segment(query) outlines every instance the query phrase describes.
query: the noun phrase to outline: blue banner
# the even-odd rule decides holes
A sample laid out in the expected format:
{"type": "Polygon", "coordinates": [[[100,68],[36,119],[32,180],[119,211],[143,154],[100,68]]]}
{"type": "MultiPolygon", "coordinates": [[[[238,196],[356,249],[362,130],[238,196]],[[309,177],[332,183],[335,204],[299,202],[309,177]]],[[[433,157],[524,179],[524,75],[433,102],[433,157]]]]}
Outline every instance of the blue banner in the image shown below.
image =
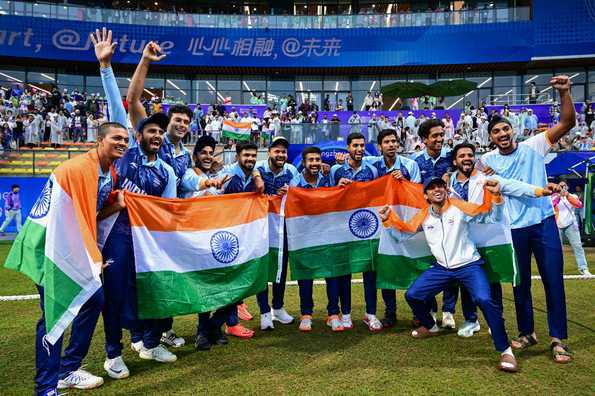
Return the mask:
{"type": "MultiPolygon", "coordinates": [[[[533,44],[533,22],[520,22],[442,26],[427,26],[392,28],[317,29],[264,29],[196,28],[111,24],[104,24],[114,31],[114,38],[118,43],[114,57],[116,63],[137,63],[144,46],[150,40],[157,41],[168,56],[160,63],[166,65],[189,66],[294,67],[353,67],[454,64],[472,64],[494,62],[522,62],[531,60],[533,44]]],[[[29,17],[0,16],[0,56],[96,62],[89,33],[102,26],[95,23],[29,17]]]]}
{"type": "MultiPolygon", "coordinates": [[[[11,191],[14,184],[19,185],[20,189],[21,215],[23,224],[42,190],[47,180],[47,177],[0,177],[0,194],[1,198],[0,203],[0,224],[4,222],[6,218],[4,197],[11,191]]],[[[15,221],[12,221],[4,231],[7,232],[16,232],[16,226],[15,221]]]]}

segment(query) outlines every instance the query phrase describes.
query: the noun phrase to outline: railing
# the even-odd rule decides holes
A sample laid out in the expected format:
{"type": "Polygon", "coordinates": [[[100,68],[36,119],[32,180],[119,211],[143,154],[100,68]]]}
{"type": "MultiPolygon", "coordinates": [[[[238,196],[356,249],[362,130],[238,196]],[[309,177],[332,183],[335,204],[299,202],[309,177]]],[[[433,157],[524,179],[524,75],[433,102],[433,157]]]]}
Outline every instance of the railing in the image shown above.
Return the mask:
{"type": "Polygon", "coordinates": [[[482,101],[488,104],[493,105],[502,105],[506,104],[513,105],[544,104],[549,104],[553,103],[553,95],[549,92],[540,92],[535,95],[527,94],[523,94],[509,93],[494,95],[490,95],[482,99],[482,101]]]}
{"type": "Polygon", "coordinates": [[[300,29],[369,28],[411,27],[418,26],[498,23],[521,21],[528,21],[531,17],[530,7],[494,8],[471,10],[386,14],[358,14],[311,16],[281,15],[224,15],[177,13],[105,9],[63,4],[32,3],[0,0],[0,15],[26,16],[101,23],[116,23],[157,26],[169,26],[211,28],[255,28],[300,29]]]}

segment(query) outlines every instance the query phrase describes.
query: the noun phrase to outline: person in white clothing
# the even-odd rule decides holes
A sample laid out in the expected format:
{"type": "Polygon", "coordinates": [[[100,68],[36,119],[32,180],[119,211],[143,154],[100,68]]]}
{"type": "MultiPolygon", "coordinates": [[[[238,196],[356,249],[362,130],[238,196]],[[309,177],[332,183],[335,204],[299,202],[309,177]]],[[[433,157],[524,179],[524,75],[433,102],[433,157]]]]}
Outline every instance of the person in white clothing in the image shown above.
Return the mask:
{"type": "Polygon", "coordinates": [[[555,194],[551,196],[556,215],[556,221],[560,235],[560,239],[562,242],[565,235],[573,250],[580,275],[591,276],[588,266],[584,250],[582,246],[580,233],[575,213],[575,209],[582,207],[582,203],[576,195],[568,192],[568,187],[567,182],[563,181],[559,183],[561,191],[559,194],[555,194]]]}
{"type": "Polygon", "coordinates": [[[471,216],[466,208],[467,203],[457,199],[448,198],[447,184],[443,179],[435,177],[427,180],[424,184],[424,196],[430,205],[415,216],[407,228],[396,229],[390,226],[398,224],[390,221],[396,217],[389,205],[383,207],[379,212],[381,218],[390,235],[397,240],[406,240],[419,230],[423,230],[428,245],[436,262],[416,279],[406,293],[406,298],[421,326],[410,333],[415,338],[424,338],[438,334],[439,328],[431,313],[427,301],[434,297],[452,282],[459,282],[467,289],[473,300],[479,305],[488,323],[496,350],[501,353],[498,368],[506,372],[518,372],[518,366],[508,340],[501,308],[495,303],[490,294],[490,289],[487,277],[482,267],[483,261],[469,234],[469,223],[498,223],[503,220],[504,206],[499,183],[494,180],[485,181],[485,189],[493,195],[491,209],[486,213],[471,216]]]}

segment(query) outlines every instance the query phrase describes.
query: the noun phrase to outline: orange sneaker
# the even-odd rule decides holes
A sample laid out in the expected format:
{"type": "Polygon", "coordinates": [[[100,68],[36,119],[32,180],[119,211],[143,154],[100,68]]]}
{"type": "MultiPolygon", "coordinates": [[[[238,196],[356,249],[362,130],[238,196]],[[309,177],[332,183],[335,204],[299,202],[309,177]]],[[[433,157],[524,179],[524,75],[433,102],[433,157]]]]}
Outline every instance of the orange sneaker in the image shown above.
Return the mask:
{"type": "Polygon", "coordinates": [[[253,317],[247,309],[247,305],[244,303],[237,305],[238,315],[241,320],[248,321],[253,319],[253,317]]]}
{"type": "Polygon", "coordinates": [[[248,339],[253,337],[255,332],[251,330],[246,328],[243,325],[239,324],[238,325],[232,326],[225,326],[225,333],[228,335],[236,337],[243,339],[248,339]]]}
{"type": "Polygon", "coordinates": [[[303,332],[310,332],[312,329],[312,316],[310,315],[302,315],[300,319],[299,330],[303,332]]]}
{"type": "Polygon", "coordinates": [[[326,322],[327,326],[331,327],[331,328],[333,332],[343,332],[345,328],[344,327],[342,320],[340,319],[338,315],[332,315],[328,317],[326,322]]]}

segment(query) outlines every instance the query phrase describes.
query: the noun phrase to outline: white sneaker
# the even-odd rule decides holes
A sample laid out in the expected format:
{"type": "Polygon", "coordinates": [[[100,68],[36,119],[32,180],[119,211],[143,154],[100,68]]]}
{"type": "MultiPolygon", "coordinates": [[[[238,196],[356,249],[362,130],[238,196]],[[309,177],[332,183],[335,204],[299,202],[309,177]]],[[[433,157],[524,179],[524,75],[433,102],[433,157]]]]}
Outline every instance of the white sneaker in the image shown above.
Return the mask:
{"type": "Polygon", "coordinates": [[[454,318],[452,313],[448,312],[443,312],[441,328],[442,327],[446,329],[455,329],[456,326],[454,318]]]}
{"type": "Polygon", "coordinates": [[[432,311],[430,312],[433,319],[436,324],[437,322],[437,312],[434,312],[432,311]]]}
{"type": "Polygon", "coordinates": [[[148,349],[143,346],[139,354],[139,358],[147,360],[154,360],[159,362],[168,363],[173,362],[177,360],[177,356],[169,351],[166,347],[162,345],[158,345],[156,348],[148,349]]]}
{"type": "Polygon", "coordinates": [[[181,347],[185,345],[185,339],[177,336],[173,329],[171,329],[168,331],[163,333],[161,339],[161,343],[165,344],[169,346],[177,348],[181,347]]]}
{"type": "Polygon", "coordinates": [[[592,276],[592,275],[589,270],[590,269],[584,269],[579,271],[581,275],[586,276],[592,276]]]}
{"type": "Polygon", "coordinates": [[[471,322],[465,321],[462,327],[458,329],[457,335],[461,337],[467,338],[472,337],[475,333],[480,331],[480,326],[479,321],[471,322]]]}
{"type": "Polygon", "coordinates": [[[344,329],[352,329],[353,327],[353,323],[350,314],[342,314],[341,317],[342,324],[344,329]]]}
{"type": "Polygon", "coordinates": [[[261,330],[273,330],[274,328],[272,313],[268,312],[269,313],[261,314],[260,317],[260,326],[261,330]]]}
{"type": "Polygon", "coordinates": [[[103,366],[109,377],[116,379],[123,379],[129,377],[129,371],[123,360],[121,356],[111,359],[106,359],[103,366]]]}
{"type": "Polygon", "coordinates": [[[143,347],[143,342],[142,340],[140,341],[131,343],[131,348],[134,352],[139,353],[143,347]]]}
{"type": "Polygon", "coordinates": [[[383,326],[379,319],[374,315],[369,314],[365,314],[363,321],[366,326],[368,327],[369,331],[374,332],[378,332],[383,330],[383,326]]]}
{"type": "Polygon", "coordinates": [[[290,324],[294,322],[294,317],[288,314],[284,308],[280,308],[282,309],[277,309],[273,310],[272,319],[274,321],[278,321],[282,324],[286,324],[284,325],[290,324]]]}
{"type": "Polygon", "coordinates": [[[58,381],[58,389],[74,388],[79,389],[92,389],[101,386],[104,382],[103,378],[96,376],[81,368],[70,373],[67,377],[63,379],[58,381]]]}

